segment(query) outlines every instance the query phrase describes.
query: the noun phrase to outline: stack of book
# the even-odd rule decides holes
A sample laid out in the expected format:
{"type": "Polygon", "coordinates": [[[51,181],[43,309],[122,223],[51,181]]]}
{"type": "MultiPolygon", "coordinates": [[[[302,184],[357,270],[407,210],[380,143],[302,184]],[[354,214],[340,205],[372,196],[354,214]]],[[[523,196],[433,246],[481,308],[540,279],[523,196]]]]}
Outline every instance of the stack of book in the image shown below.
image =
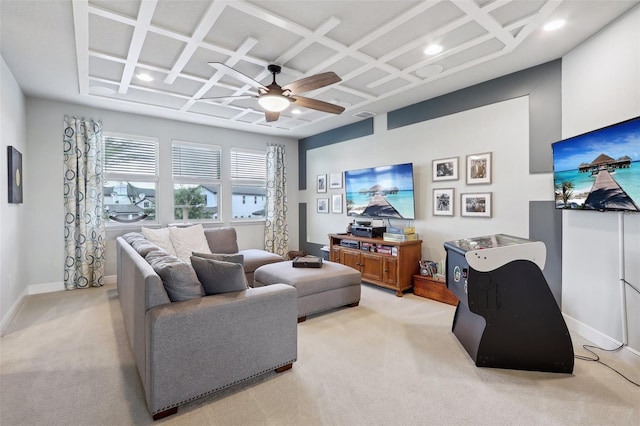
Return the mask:
{"type": "Polygon", "coordinates": [[[383,235],[383,241],[400,242],[404,242],[409,241],[418,240],[418,234],[415,233],[415,227],[387,227],[386,231],[383,235]]]}

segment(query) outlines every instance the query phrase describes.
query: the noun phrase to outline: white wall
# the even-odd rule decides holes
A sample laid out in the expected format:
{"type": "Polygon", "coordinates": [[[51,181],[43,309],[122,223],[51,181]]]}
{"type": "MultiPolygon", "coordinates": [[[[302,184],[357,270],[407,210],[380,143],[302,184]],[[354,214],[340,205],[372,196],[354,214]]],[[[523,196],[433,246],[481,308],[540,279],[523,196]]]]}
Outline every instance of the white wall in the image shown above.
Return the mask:
{"type": "Polygon", "coordinates": [[[315,185],[317,174],[341,173],[346,170],[390,164],[412,162],[414,166],[414,187],[416,207],[416,220],[412,222],[423,241],[422,258],[441,261],[445,258],[444,241],[502,233],[525,237],[529,235],[528,222],[529,200],[552,200],[553,187],[551,174],[529,176],[528,97],[522,97],[387,131],[386,116],[376,116],[373,135],[307,151],[307,182],[313,183],[300,197],[308,203],[309,242],[328,244],[327,233],[343,232],[350,220],[346,215],[346,206],[343,214],[316,214],[316,199],[339,193],[344,194],[345,190],[329,189],[327,194],[316,194],[315,185]],[[466,185],[465,163],[466,155],[491,152],[493,164],[492,183],[487,185],[466,185]],[[460,217],[460,194],[470,192],[493,192],[493,218],[460,217]],[[432,160],[459,156],[459,180],[432,182],[432,160]],[[433,188],[455,188],[454,216],[433,216],[433,188]]]}
{"type": "Polygon", "coordinates": [[[8,175],[6,171],[7,159],[7,146],[13,146],[23,154],[23,170],[28,171],[31,167],[30,157],[26,155],[26,121],[25,98],[13,75],[0,55],[0,164],[2,164],[0,176],[0,321],[0,331],[4,329],[6,325],[4,320],[7,315],[26,288],[25,271],[20,267],[23,256],[26,251],[21,232],[24,214],[29,204],[33,200],[27,192],[32,185],[28,177],[24,179],[24,204],[8,204],[8,175]]]}
{"type": "MultiPolygon", "coordinates": [[[[62,141],[63,119],[65,114],[102,120],[104,131],[154,137],[159,138],[161,161],[159,182],[166,184],[159,196],[166,200],[172,199],[170,155],[171,139],[217,144],[223,147],[223,155],[228,155],[230,146],[252,149],[265,149],[267,143],[279,143],[286,145],[288,165],[289,202],[297,204],[297,140],[249,133],[155,118],[27,97],[28,140],[27,155],[30,160],[30,172],[26,178],[32,184],[26,189],[31,202],[26,210],[26,222],[24,236],[29,252],[30,264],[22,265],[26,271],[26,280],[29,285],[63,282],[63,228],[62,172],[63,168],[62,141]],[[35,260],[38,267],[30,267],[35,260]]],[[[263,247],[263,221],[256,224],[229,222],[231,215],[231,204],[223,206],[224,226],[235,226],[238,234],[238,243],[241,248],[263,247]]],[[[116,274],[115,257],[115,237],[129,231],[139,230],[139,226],[125,228],[121,225],[117,231],[107,231],[106,275],[116,274]]],[[[291,216],[289,226],[292,250],[298,247],[298,216],[291,216]]],[[[172,216],[171,203],[159,204],[166,217],[172,216]]],[[[222,190],[230,193],[231,187],[229,179],[223,179],[222,190]]],[[[228,176],[229,171],[223,167],[223,177],[228,176]]]]}
{"type": "MultiPolygon", "coordinates": [[[[563,58],[563,138],[569,137],[640,115],[640,6],[636,8],[577,48],[563,58]]],[[[563,215],[563,311],[575,320],[577,325],[585,328],[585,332],[595,336],[602,335],[602,344],[622,342],[622,307],[619,286],[618,257],[618,213],[579,212],[565,211],[563,215]]],[[[640,214],[624,214],[625,272],[626,280],[640,288],[640,214]]],[[[626,293],[626,307],[628,311],[628,344],[635,352],[640,352],[640,294],[629,289],[626,293]]]]}

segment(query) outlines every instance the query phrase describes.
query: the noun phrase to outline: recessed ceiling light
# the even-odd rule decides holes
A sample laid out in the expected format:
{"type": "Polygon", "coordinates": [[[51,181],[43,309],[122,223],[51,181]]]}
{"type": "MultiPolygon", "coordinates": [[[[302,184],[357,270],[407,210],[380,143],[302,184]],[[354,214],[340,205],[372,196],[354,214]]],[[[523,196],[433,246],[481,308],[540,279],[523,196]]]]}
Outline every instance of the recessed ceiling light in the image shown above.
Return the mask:
{"type": "Polygon", "coordinates": [[[435,55],[441,52],[442,52],[443,48],[441,45],[433,44],[426,47],[423,52],[428,55],[435,55]]]}
{"type": "Polygon", "coordinates": [[[301,114],[302,112],[303,111],[298,108],[295,108],[291,110],[291,113],[297,115],[301,114]]]}
{"type": "Polygon", "coordinates": [[[435,76],[439,74],[444,70],[443,66],[436,64],[432,64],[434,65],[430,65],[417,69],[415,72],[417,76],[423,78],[427,78],[435,76]]]}
{"type": "Polygon", "coordinates": [[[140,73],[136,76],[140,81],[150,82],[154,80],[149,74],[144,73],[140,73]]]}
{"type": "Polygon", "coordinates": [[[546,31],[553,31],[558,29],[564,26],[566,21],[562,20],[553,20],[555,21],[551,21],[544,25],[543,29],[546,31]]]}

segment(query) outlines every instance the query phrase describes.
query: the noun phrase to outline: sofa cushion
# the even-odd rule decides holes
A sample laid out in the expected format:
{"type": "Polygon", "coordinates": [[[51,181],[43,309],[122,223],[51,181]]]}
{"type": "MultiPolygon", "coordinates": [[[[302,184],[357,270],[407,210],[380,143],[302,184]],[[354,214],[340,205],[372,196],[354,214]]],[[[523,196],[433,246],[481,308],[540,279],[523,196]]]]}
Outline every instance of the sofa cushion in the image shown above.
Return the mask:
{"type": "Polygon", "coordinates": [[[207,295],[239,291],[244,290],[248,287],[244,270],[241,264],[222,261],[192,256],[191,263],[207,295]]]}
{"type": "Polygon", "coordinates": [[[229,227],[224,227],[222,228],[208,229],[205,231],[205,235],[212,253],[238,253],[237,236],[235,228],[229,227]]]}
{"type": "Polygon", "coordinates": [[[175,256],[176,255],[176,251],[171,241],[169,228],[154,229],[141,227],[142,233],[146,239],[163,249],[168,253],[175,256]]]}
{"type": "Polygon", "coordinates": [[[236,253],[236,254],[207,253],[193,252],[192,255],[193,256],[206,259],[211,259],[233,263],[236,263],[242,265],[244,264],[244,256],[241,254],[236,253]]]}
{"type": "Polygon", "coordinates": [[[138,240],[134,240],[131,244],[133,248],[137,251],[140,256],[145,257],[149,252],[159,250],[165,251],[161,248],[155,244],[145,239],[140,239],[138,240]]]}
{"type": "Polygon", "coordinates": [[[250,273],[255,271],[259,267],[263,265],[272,263],[281,262],[285,260],[282,256],[262,250],[258,249],[245,249],[240,252],[244,257],[244,267],[245,271],[250,273]]]}
{"type": "Polygon", "coordinates": [[[182,301],[204,296],[204,290],[193,268],[190,264],[184,262],[178,258],[167,253],[162,250],[156,250],[148,253],[145,258],[161,279],[169,298],[173,302],[182,301]]]}
{"type": "Polygon", "coordinates": [[[134,232],[130,232],[123,235],[122,234],[122,238],[126,240],[125,241],[131,245],[134,241],[138,240],[145,239],[144,235],[142,233],[134,232]]]}
{"type": "Polygon", "coordinates": [[[185,262],[189,263],[193,251],[205,253],[210,253],[209,245],[204,234],[204,230],[201,224],[185,227],[187,228],[170,227],[169,230],[171,241],[175,249],[176,255],[178,257],[185,262]]]}

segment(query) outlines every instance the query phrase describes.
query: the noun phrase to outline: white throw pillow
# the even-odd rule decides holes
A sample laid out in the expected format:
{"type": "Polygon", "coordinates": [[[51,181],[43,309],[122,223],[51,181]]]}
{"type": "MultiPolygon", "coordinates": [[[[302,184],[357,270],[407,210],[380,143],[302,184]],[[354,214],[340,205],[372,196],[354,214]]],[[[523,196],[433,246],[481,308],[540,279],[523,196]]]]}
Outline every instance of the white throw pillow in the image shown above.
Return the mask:
{"type": "Polygon", "coordinates": [[[202,225],[200,224],[184,228],[172,227],[168,228],[170,233],[171,240],[176,252],[176,256],[185,262],[191,263],[190,257],[192,256],[192,252],[211,253],[202,225]]]}
{"type": "Polygon", "coordinates": [[[169,228],[164,228],[156,229],[146,228],[142,227],[141,230],[144,237],[149,241],[155,244],[166,251],[170,254],[176,256],[176,251],[173,245],[171,240],[169,228]]]}

